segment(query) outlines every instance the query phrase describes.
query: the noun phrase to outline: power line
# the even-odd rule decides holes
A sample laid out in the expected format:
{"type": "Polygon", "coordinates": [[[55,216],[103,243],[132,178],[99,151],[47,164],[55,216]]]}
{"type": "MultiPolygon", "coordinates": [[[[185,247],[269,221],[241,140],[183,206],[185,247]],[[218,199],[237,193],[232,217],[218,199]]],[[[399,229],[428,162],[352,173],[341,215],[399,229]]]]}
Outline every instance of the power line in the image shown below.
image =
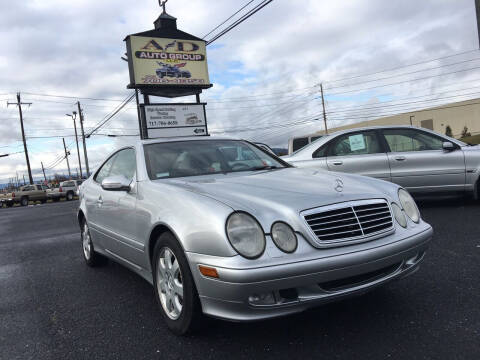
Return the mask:
{"type": "Polygon", "coordinates": [[[205,38],[216,30],[240,12],[253,2],[255,1],[253,0],[250,1],[225,20],[214,28],[212,30],[202,37],[202,39],[206,39],[205,38]]]}
{"type": "Polygon", "coordinates": [[[386,69],[370,73],[363,74],[357,75],[350,77],[332,80],[326,81],[324,82],[329,83],[344,81],[354,79],[356,78],[369,76],[374,75],[381,73],[393,71],[404,68],[428,63],[444,59],[462,55],[474,52],[478,52],[480,50],[476,49],[472,49],[474,50],[470,50],[463,52],[453,54],[437,58],[423,61],[411,64],[404,65],[388,69],[386,69]]]}
{"type": "Polygon", "coordinates": [[[474,59],[470,59],[457,62],[443,65],[431,68],[423,69],[418,70],[406,73],[398,74],[385,77],[356,83],[337,86],[326,88],[326,90],[333,89],[348,87],[358,85],[380,81],[393,78],[400,77],[417,73],[427,71],[435,70],[440,69],[446,67],[457,65],[474,61],[480,60],[480,58],[472,58],[474,59]]]}
{"type": "Polygon", "coordinates": [[[259,4],[237,20],[219,33],[209,40],[207,41],[207,45],[209,45],[227,33],[232,30],[250,17],[252,16],[259,11],[264,7],[273,1],[274,0],[264,0],[259,4]]]}
{"type": "Polygon", "coordinates": [[[116,109],[99,122],[94,128],[86,137],[88,138],[97,131],[117,114],[135,97],[135,93],[133,93],[133,94],[125,99],[123,103],[119,105],[116,109]]]}
{"type": "MultiPolygon", "coordinates": [[[[212,130],[211,133],[219,133],[242,132],[255,131],[276,128],[288,127],[311,122],[316,121],[320,118],[322,114],[318,113],[309,117],[308,120],[304,120],[296,121],[288,123],[279,123],[269,124],[265,126],[261,127],[245,127],[238,129],[229,129],[229,128],[217,131],[212,130]]],[[[427,109],[415,110],[415,112],[422,112],[427,111],[444,109],[461,107],[468,106],[472,106],[480,103],[480,102],[476,102],[467,104],[461,104],[441,106],[436,107],[433,109],[427,109]]],[[[345,120],[363,118],[358,116],[353,117],[331,118],[329,120],[338,121],[345,120]]],[[[391,115],[397,115],[402,113],[396,113],[391,115]]]]}
{"type": "MultiPolygon", "coordinates": [[[[460,97],[471,95],[479,95],[480,92],[476,91],[478,92],[474,92],[463,94],[449,96],[437,98],[406,102],[402,103],[385,105],[375,106],[364,108],[339,109],[338,111],[328,111],[327,114],[342,113],[346,113],[369,110],[375,110],[407,105],[409,104],[413,104],[429,102],[436,102],[436,101],[460,97]]],[[[427,95],[430,96],[432,95],[427,95]]],[[[466,101],[468,100],[463,100],[466,101]]],[[[376,104],[371,104],[374,105],[376,104]]]]}
{"type": "Polygon", "coordinates": [[[100,101],[123,102],[122,101],[124,100],[117,99],[105,98],[101,98],[83,97],[67,95],[49,94],[45,94],[29,92],[24,92],[24,94],[39,96],[48,97],[66,98],[78,100],[77,99],[83,100],[100,101]]]}
{"type": "Polygon", "coordinates": [[[395,85],[417,81],[434,78],[436,77],[449,75],[462,72],[479,69],[480,67],[480,66],[476,67],[445,73],[427,76],[425,77],[412,79],[404,81],[393,83],[379,85],[367,88],[357,89],[346,91],[328,93],[328,96],[332,95],[345,94],[355,92],[360,92],[377,88],[385,87],[395,85]]]}

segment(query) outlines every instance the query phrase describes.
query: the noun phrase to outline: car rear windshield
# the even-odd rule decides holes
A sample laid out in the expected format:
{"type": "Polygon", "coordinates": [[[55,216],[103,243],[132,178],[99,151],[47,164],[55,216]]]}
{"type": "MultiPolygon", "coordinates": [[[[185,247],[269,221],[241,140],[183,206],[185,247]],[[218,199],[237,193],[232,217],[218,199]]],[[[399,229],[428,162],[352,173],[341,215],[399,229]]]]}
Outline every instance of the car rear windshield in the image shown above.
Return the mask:
{"type": "Polygon", "coordinates": [[[157,179],[181,177],[195,176],[220,173],[226,173],[244,171],[254,171],[266,169],[273,169],[287,167],[288,164],[245,141],[237,140],[196,140],[191,141],[184,141],[157,143],[145,145],[145,158],[149,177],[153,180],[157,179]]]}

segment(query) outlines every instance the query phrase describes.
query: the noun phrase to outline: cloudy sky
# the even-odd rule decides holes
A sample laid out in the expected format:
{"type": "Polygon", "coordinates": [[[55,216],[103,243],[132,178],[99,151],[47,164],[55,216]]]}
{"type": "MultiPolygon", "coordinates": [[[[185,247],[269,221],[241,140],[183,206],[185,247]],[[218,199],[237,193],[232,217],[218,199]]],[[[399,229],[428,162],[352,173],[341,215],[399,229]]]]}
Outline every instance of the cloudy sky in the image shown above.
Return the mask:
{"type": "MultiPolygon", "coordinates": [[[[285,147],[289,138],[323,129],[323,121],[317,120],[322,110],[318,84],[324,84],[330,127],[424,107],[480,96],[480,58],[473,0],[382,0],[296,1],[274,0],[271,4],[207,48],[211,81],[215,86],[202,94],[202,100],[207,101],[207,115],[210,131],[265,142],[273,146],[285,147]],[[390,105],[372,110],[371,104],[390,105]],[[416,105],[401,105],[415,101],[416,105]]],[[[17,108],[6,103],[15,100],[16,92],[21,91],[23,102],[31,102],[32,106],[24,106],[25,129],[34,178],[40,178],[42,162],[48,168],[47,174],[66,171],[66,161],[59,161],[63,153],[62,136],[71,152],[70,161],[72,169],[78,168],[72,120],[64,114],[73,112],[75,101],[80,100],[84,109],[86,129],[91,129],[129,95],[127,65],[120,58],[125,51],[124,37],[128,34],[151,29],[160,9],[156,0],[127,1],[109,0],[2,0],[0,15],[0,38],[3,49],[0,53],[0,154],[11,153],[9,157],[0,157],[0,184],[13,176],[27,174],[17,108]]],[[[248,1],[168,0],[167,11],[178,19],[178,27],[201,38],[248,1]]],[[[102,134],[137,134],[136,106],[132,103],[98,132],[102,134]]],[[[134,137],[113,138],[99,135],[88,140],[88,152],[92,168],[110,151],[134,137]]],[[[180,101],[193,101],[187,96],[180,101]]],[[[250,7],[262,1],[255,0],[250,7]]]]}

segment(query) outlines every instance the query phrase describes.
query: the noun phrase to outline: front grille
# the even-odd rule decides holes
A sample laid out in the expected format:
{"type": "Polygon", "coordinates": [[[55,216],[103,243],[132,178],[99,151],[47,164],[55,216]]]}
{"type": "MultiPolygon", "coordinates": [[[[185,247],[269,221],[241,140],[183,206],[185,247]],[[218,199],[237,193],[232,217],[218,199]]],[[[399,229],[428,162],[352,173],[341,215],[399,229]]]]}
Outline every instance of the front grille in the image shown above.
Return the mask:
{"type": "Polygon", "coordinates": [[[303,215],[307,223],[317,238],[322,242],[338,242],[348,240],[354,238],[362,238],[389,231],[393,228],[393,223],[391,213],[388,204],[385,200],[370,200],[366,201],[358,201],[319,208],[305,212],[303,215]]]}

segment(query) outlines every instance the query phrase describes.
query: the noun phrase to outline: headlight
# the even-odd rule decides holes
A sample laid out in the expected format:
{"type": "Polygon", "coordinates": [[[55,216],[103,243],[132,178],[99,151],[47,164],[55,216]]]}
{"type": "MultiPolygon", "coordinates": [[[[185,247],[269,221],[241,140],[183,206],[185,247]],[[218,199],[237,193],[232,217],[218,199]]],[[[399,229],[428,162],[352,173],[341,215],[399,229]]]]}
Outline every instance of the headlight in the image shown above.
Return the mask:
{"type": "Polygon", "coordinates": [[[420,219],[420,214],[415,202],[411,196],[407,191],[403,189],[399,189],[398,194],[401,205],[403,209],[407,215],[413,222],[418,223],[420,219]]]}
{"type": "Polygon", "coordinates": [[[288,224],[281,222],[277,222],[272,225],[271,232],[272,238],[277,247],[281,250],[287,253],[291,253],[295,251],[297,247],[297,238],[294,232],[288,224]]]}
{"type": "Polygon", "coordinates": [[[396,220],[402,227],[406,228],[407,226],[407,221],[405,216],[404,213],[400,207],[400,206],[395,203],[392,203],[392,209],[396,220]]]}
{"type": "Polygon", "coordinates": [[[258,222],[249,214],[242,212],[236,212],[231,214],[227,220],[226,227],[227,236],[234,249],[241,255],[247,258],[252,259],[259,257],[264,252],[266,244],[264,232],[258,222]]]}

